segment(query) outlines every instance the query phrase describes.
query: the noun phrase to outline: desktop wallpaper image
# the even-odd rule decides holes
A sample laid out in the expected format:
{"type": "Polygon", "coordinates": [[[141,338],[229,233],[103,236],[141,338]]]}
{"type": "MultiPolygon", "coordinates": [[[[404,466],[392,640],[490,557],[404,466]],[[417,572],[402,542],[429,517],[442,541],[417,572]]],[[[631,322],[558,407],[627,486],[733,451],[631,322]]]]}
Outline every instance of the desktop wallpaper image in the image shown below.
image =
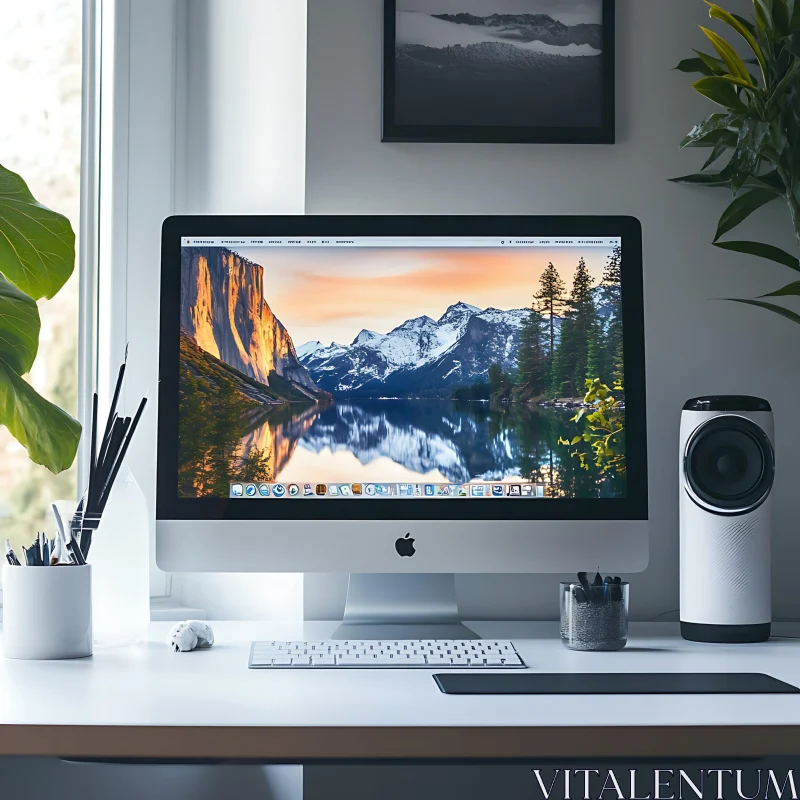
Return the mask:
{"type": "Polygon", "coordinates": [[[179,496],[229,496],[231,481],[312,483],[536,483],[544,486],[545,497],[625,497],[621,290],[622,255],[619,247],[444,248],[284,247],[240,248],[182,247],[179,415],[179,496]],[[586,419],[597,408],[585,408],[581,420],[574,419],[583,404],[587,378],[613,387],[615,403],[599,424],[586,419]]]}

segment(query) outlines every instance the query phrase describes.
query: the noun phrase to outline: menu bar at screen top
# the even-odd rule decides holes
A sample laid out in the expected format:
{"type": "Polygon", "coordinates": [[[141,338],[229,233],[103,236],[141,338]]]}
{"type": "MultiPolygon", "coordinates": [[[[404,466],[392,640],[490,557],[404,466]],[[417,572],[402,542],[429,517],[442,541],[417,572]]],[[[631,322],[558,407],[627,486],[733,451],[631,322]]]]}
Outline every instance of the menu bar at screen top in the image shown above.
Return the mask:
{"type": "Polygon", "coordinates": [[[562,247],[613,247],[620,244],[620,238],[597,237],[540,237],[524,238],[508,236],[510,237],[299,237],[182,237],[181,242],[183,247],[225,247],[229,248],[244,247],[355,247],[378,248],[382,247],[443,248],[562,247]]]}
{"type": "Polygon", "coordinates": [[[440,484],[381,483],[296,483],[236,482],[230,485],[230,497],[250,499],[275,498],[327,498],[331,499],[354,498],[429,498],[543,498],[548,496],[548,487],[542,484],[520,483],[440,484]]]}

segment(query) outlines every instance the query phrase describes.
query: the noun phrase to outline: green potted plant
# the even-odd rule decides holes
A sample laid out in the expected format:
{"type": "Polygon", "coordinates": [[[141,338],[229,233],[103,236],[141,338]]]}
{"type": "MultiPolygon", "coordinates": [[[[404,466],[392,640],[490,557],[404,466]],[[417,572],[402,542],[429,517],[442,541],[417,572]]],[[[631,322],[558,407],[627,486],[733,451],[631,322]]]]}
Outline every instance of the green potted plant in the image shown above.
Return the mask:
{"type": "MultiPolygon", "coordinates": [[[[750,19],[731,13],[714,3],[706,0],[711,18],[726,24],[747,56],[742,58],[732,44],[716,32],[701,26],[716,54],[695,51],[696,56],[682,61],[676,68],[684,72],[701,74],[692,87],[718,106],[717,110],[693,128],[681,143],[681,147],[708,148],[710,152],[699,172],[674,179],[678,183],[732,190],[733,199],[721,216],[713,240],[716,247],[774,261],[800,273],[800,260],[794,255],[772,244],[723,238],[754,212],[773,201],[781,200],[788,206],[796,238],[800,246],[800,0],[753,0],[754,16],[750,19]],[[728,155],[727,163],[719,161],[728,155]]],[[[759,306],[800,324],[800,315],[778,304],[761,299],[729,298],[738,302],[759,306]]],[[[800,296],[800,281],[794,281],[761,297],[783,297],[800,296]]]]}
{"type": "Polygon", "coordinates": [[[67,218],[38,203],[21,177],[0,165],[0,421],[26,449],[31,460],[46,467],[56,474],[70,467],[74,461],[81,433],[81,426],[74,418],[38,394],[23,376],[30,371],[38,352],[40,323],[37,299],[54,297],[73,273],[75,258],[75,235],[67,218]]]}

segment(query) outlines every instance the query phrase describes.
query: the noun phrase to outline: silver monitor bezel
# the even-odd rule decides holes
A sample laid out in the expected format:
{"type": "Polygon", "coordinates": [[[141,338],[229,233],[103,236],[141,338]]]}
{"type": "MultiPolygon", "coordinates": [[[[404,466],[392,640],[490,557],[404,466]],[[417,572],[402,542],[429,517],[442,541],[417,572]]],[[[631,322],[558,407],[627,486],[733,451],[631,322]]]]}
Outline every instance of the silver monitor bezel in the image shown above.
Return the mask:
{"type": "Polygon", "coordinates": [[[572,572],[577,564],[604,565],[616,571],[638,571],[646,568],[649,548],[645,521],[648,515],[641,241],[641,225],[632,217],[270,217],[175,217],[165,220],[162,232],[162,274],[156,553],[159,567],[173,571],[525,572],[572,572]],[[218,498],[177,498],[174,451],[178,449],[172,347],[176,350],[181,238],[209,236],[381,236],[474,236],[478,235],[622,237],[625,263],[623,291],[626,381],[626,392],[637,399],[633,430],[628,417],[629,496],[623,499],[521,501],[515,498],[486,500],[401,499],[314,501],[299,499],[266,503],[218,498]],[[409,532],[420,542],[414,558],[398,557],[393,542],[409,532]]]}

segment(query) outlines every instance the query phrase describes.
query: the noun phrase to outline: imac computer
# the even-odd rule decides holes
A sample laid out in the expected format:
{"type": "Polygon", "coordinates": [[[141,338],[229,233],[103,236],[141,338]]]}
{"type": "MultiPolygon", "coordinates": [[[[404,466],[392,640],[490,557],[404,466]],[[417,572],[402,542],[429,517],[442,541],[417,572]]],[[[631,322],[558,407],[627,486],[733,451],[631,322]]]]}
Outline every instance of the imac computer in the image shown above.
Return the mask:
{"type": "Polygon", "coordinates": [[[408,624],[431,637],[452,632],[458,622],[453,573],[573,572],[577,568],[632,572],[644,570],[649,557],[641,229],[630,217],[444,216],[176,216],[163,224],[161,287],[157,502],[157,563],[168,571],[350,572],[343,636],[356,630],[364,638],[408,624]]]}

